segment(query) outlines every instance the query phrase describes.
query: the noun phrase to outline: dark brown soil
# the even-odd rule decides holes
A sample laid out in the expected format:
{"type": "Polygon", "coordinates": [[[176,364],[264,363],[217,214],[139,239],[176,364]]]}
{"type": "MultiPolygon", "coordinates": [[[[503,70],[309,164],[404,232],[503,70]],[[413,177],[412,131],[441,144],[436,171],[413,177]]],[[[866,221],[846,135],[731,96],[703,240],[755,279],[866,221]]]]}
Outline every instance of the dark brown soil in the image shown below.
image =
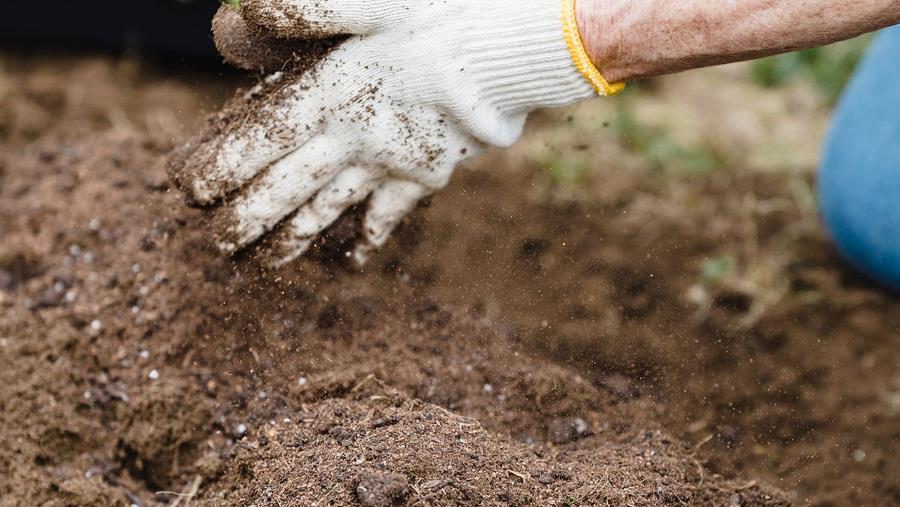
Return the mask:
{"type": "Polygon", "coordinates": [[[797,502],[818,505],[892,505],[900,502],[900,348],[900,301],[846,269],[815,216],[794,201],[795,177],[734,172],[684,180],[655,178],[642,174],[599,170],[595,180],[583,183],[591,197],[576,203],[553,198],[554,191],[540,167],[513,170],[501,153],[458,175],[453,188],[436,198],[417,226],[426,241],[392,246],[373,262],[387,280],[401,279],[423,294],[465,305],[470,315],[497,322],[532,351],[578,367],[595,386],[627,398],[650,399],[664,407],[661,418],[719,471],[762,477],[788,491],[797,502]],[[719,284],[704,284],[703,263],[734,254],[737,272],[719,284]]]}
{"type": "MultiPolygon", "coordinates": [[[[789,271],[793,290],[822,292],[823,299],[789,299],[748,327],[738,326],[750,295],[709,288],[710,305],[697,309],[684,296],[696,282],[699,260],[743,239],[742,216],[727,195],[779,193],[778,181],[730,176],[694,182],[699,193],[723,196],[682,215],[670,216],[640,200],[666,201],[666,185],[626,173],[614,186],[634,193],[596,192],[595,206],[533,200],[535,173],[509,170],[500,157],[485,161],[491,172],[466,171],[361,274],[337,263],[306,260],[281,271],[264,271],[250,259],[222,260],[207,248],[202,211],[188,209],[164,176],[165,155],[223,96],[222,87],[186,75],[181,83],[161,79],[122,62],[4,58],[0,80],[0,485],[0,505],[224,504],[231,505],[787,505],[789,496],[822,504],[888,504],[897,499],[897,416],[883,396],[896,391],[898,302],[848,277],[816,230],[807,234],[789,271]]],[[[759,219],[762,245],[795,217],[790,209],[759,219]]]]}
{"type": "Polygon", "coordinates": [[[237,10],[223,5],[219,9],[212,22],[213,37],[217,49],[227,63],[241,69],[258,72],[287,71],[293,70],[299,72],[312,66],[324,56],[340,40],[336,38],[304,40],[288,40],[271,37],[250,28],[245,22],[237,10]]]}

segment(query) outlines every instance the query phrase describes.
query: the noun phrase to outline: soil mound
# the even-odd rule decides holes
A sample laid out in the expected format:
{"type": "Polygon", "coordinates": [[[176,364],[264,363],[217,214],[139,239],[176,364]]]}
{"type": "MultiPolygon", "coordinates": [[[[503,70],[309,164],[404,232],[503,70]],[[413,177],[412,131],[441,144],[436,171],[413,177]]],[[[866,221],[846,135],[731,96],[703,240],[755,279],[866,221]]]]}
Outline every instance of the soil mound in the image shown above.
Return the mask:
{"type": "Polygon", "coordinates": [[[751,482],[732,482],[709,471],[657,425],[659,406],[649,400],[590,383],[575,371],[532,356],[490,320],[476,320],[460,310],[423,297],[401,279],[385,286],[337,264],[308,260],[275,273],[261,269],[250,259],[220,259],[207,245],[202,212],[186,208],[165,177],[164,162],[175,134],[159,116],[171,103],[191,104],[190,91],[169,83],[139,78],[101,63],[92,63],[93,88],[73,93],[72,70],[44,71],[37,87],[30,70],[18,76],[5,100],[17,102],[13,119],[0,119],[3,147],[0,157],[0,322],[0,497],[3,505],[221,504],[384,505],[404,504],[593,505],[785,505],[784,495],[751,482]],[[22,131],[18,125],[32,116],[37,129],[22,131]],[[143,100],[118,102],[118,94],[143,100]]]}

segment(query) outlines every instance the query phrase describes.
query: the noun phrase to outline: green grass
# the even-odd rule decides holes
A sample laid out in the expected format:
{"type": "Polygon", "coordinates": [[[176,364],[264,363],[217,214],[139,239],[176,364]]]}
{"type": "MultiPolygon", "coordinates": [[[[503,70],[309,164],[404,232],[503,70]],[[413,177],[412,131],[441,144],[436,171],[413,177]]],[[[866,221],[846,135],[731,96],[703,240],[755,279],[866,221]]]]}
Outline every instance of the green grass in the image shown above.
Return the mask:
{"type": "Polygon", "coordinates": [[[673,139],[663,128],[642,124],[635,118],[630,105],[631,96],[623,96],[619,102],[618,113],[612,125],[632,151],[641,155],[653,171],[659,173],[672,173],[686,175],[699,175],[711,173],[721,168],[723,164],[721,157],[709,148],[684,146],[673,139]]]}
{"type": "Polygon", "coordinates": [[[701,277],[704,284],[708,287],[713,287],[718,285],[735,270],[737,262],[734,256],[730,255],[724,255],[717,258],[706,260],[701,267],[701,277]]]}
{"type": "Polygon", "coordinates": [[[584,160],[580,160],[574,157],[568,157],[559,152],[554,150],[545,156],[541,163],[547,174],[550,176],[551,182],[554,187],[562,185],[571,184],[579,185],[585,181],[590,170],[589,165],[584,160]]]}
{"type": "Polygon", "coordinates": [[[766,88],[776,88],[796,79],[807,79],[813,82],[830,102],[836,101],[863,55],[871,40],[871,36],[864,36],[852,40],[824,47],[800,51],[763,59],[754,62],[751,67],[751,78],[759,85],[766,88]]]}

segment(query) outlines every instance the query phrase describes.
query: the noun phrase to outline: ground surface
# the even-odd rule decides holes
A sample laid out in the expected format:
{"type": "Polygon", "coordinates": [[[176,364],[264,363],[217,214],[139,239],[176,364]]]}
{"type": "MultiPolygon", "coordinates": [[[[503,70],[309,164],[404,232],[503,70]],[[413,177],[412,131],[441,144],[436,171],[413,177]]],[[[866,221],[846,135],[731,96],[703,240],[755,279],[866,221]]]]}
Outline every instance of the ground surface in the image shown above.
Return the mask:
{"type": "MultiPolygon", "coordinates": [[[[0,470],[0,504],[98,505],[119,504],[350,505],[672,505],[891,504],[900,498],[898,459],[900,302],[847,273],[817,226],[809,200],[809,172],[721,171],[675,177],[646,170],[652,161],[613,139],[602,156],[558,128],[545,130],[553,157],[534,139],[464,170],[362,273],[320,259],[339,257],[344,247],[332,239],[310,259],[279,272],[262,272],[251,259],[220,260],[205,248],[202,214],[186,208],[164,177],[164,154],[225,95],[210,76],[163,80],[134,66],[100,59],[0,58],[0,470]]],[[[609,111],[585,109],[537,118],[533,127],[589,123],[610,139],[609,111]]],[[[739,133],[721,143],[751,153],[760,142],[750,118],[739,133]]],[[[681,151],[672,165],[702,166],[708,157],[681,151]]],[[[800,103],[797,114],[821,118],[819,108],[800,103]]],[[[665,82],[650,93],[660,102],[668,93],[665,82]]]]}

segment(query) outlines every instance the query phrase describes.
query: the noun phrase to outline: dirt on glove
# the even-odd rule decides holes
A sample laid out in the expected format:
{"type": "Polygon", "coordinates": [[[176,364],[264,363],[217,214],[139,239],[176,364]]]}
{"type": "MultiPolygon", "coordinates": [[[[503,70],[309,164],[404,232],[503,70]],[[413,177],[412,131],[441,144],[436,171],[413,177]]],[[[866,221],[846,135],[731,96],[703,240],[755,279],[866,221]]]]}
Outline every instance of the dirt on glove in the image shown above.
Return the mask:
{"type": "Polygon", "coordinates": [[[320,60],[343,39],[342,37],[306,40],[288,39],[280,39],[270,36],[248,26],[237,9],[222,5],[212,21],[213,38],[217,49],[227,63],[243,70],[265,73],[277,71],[296,72],[300,73],[308,69],[320,60]]]}

